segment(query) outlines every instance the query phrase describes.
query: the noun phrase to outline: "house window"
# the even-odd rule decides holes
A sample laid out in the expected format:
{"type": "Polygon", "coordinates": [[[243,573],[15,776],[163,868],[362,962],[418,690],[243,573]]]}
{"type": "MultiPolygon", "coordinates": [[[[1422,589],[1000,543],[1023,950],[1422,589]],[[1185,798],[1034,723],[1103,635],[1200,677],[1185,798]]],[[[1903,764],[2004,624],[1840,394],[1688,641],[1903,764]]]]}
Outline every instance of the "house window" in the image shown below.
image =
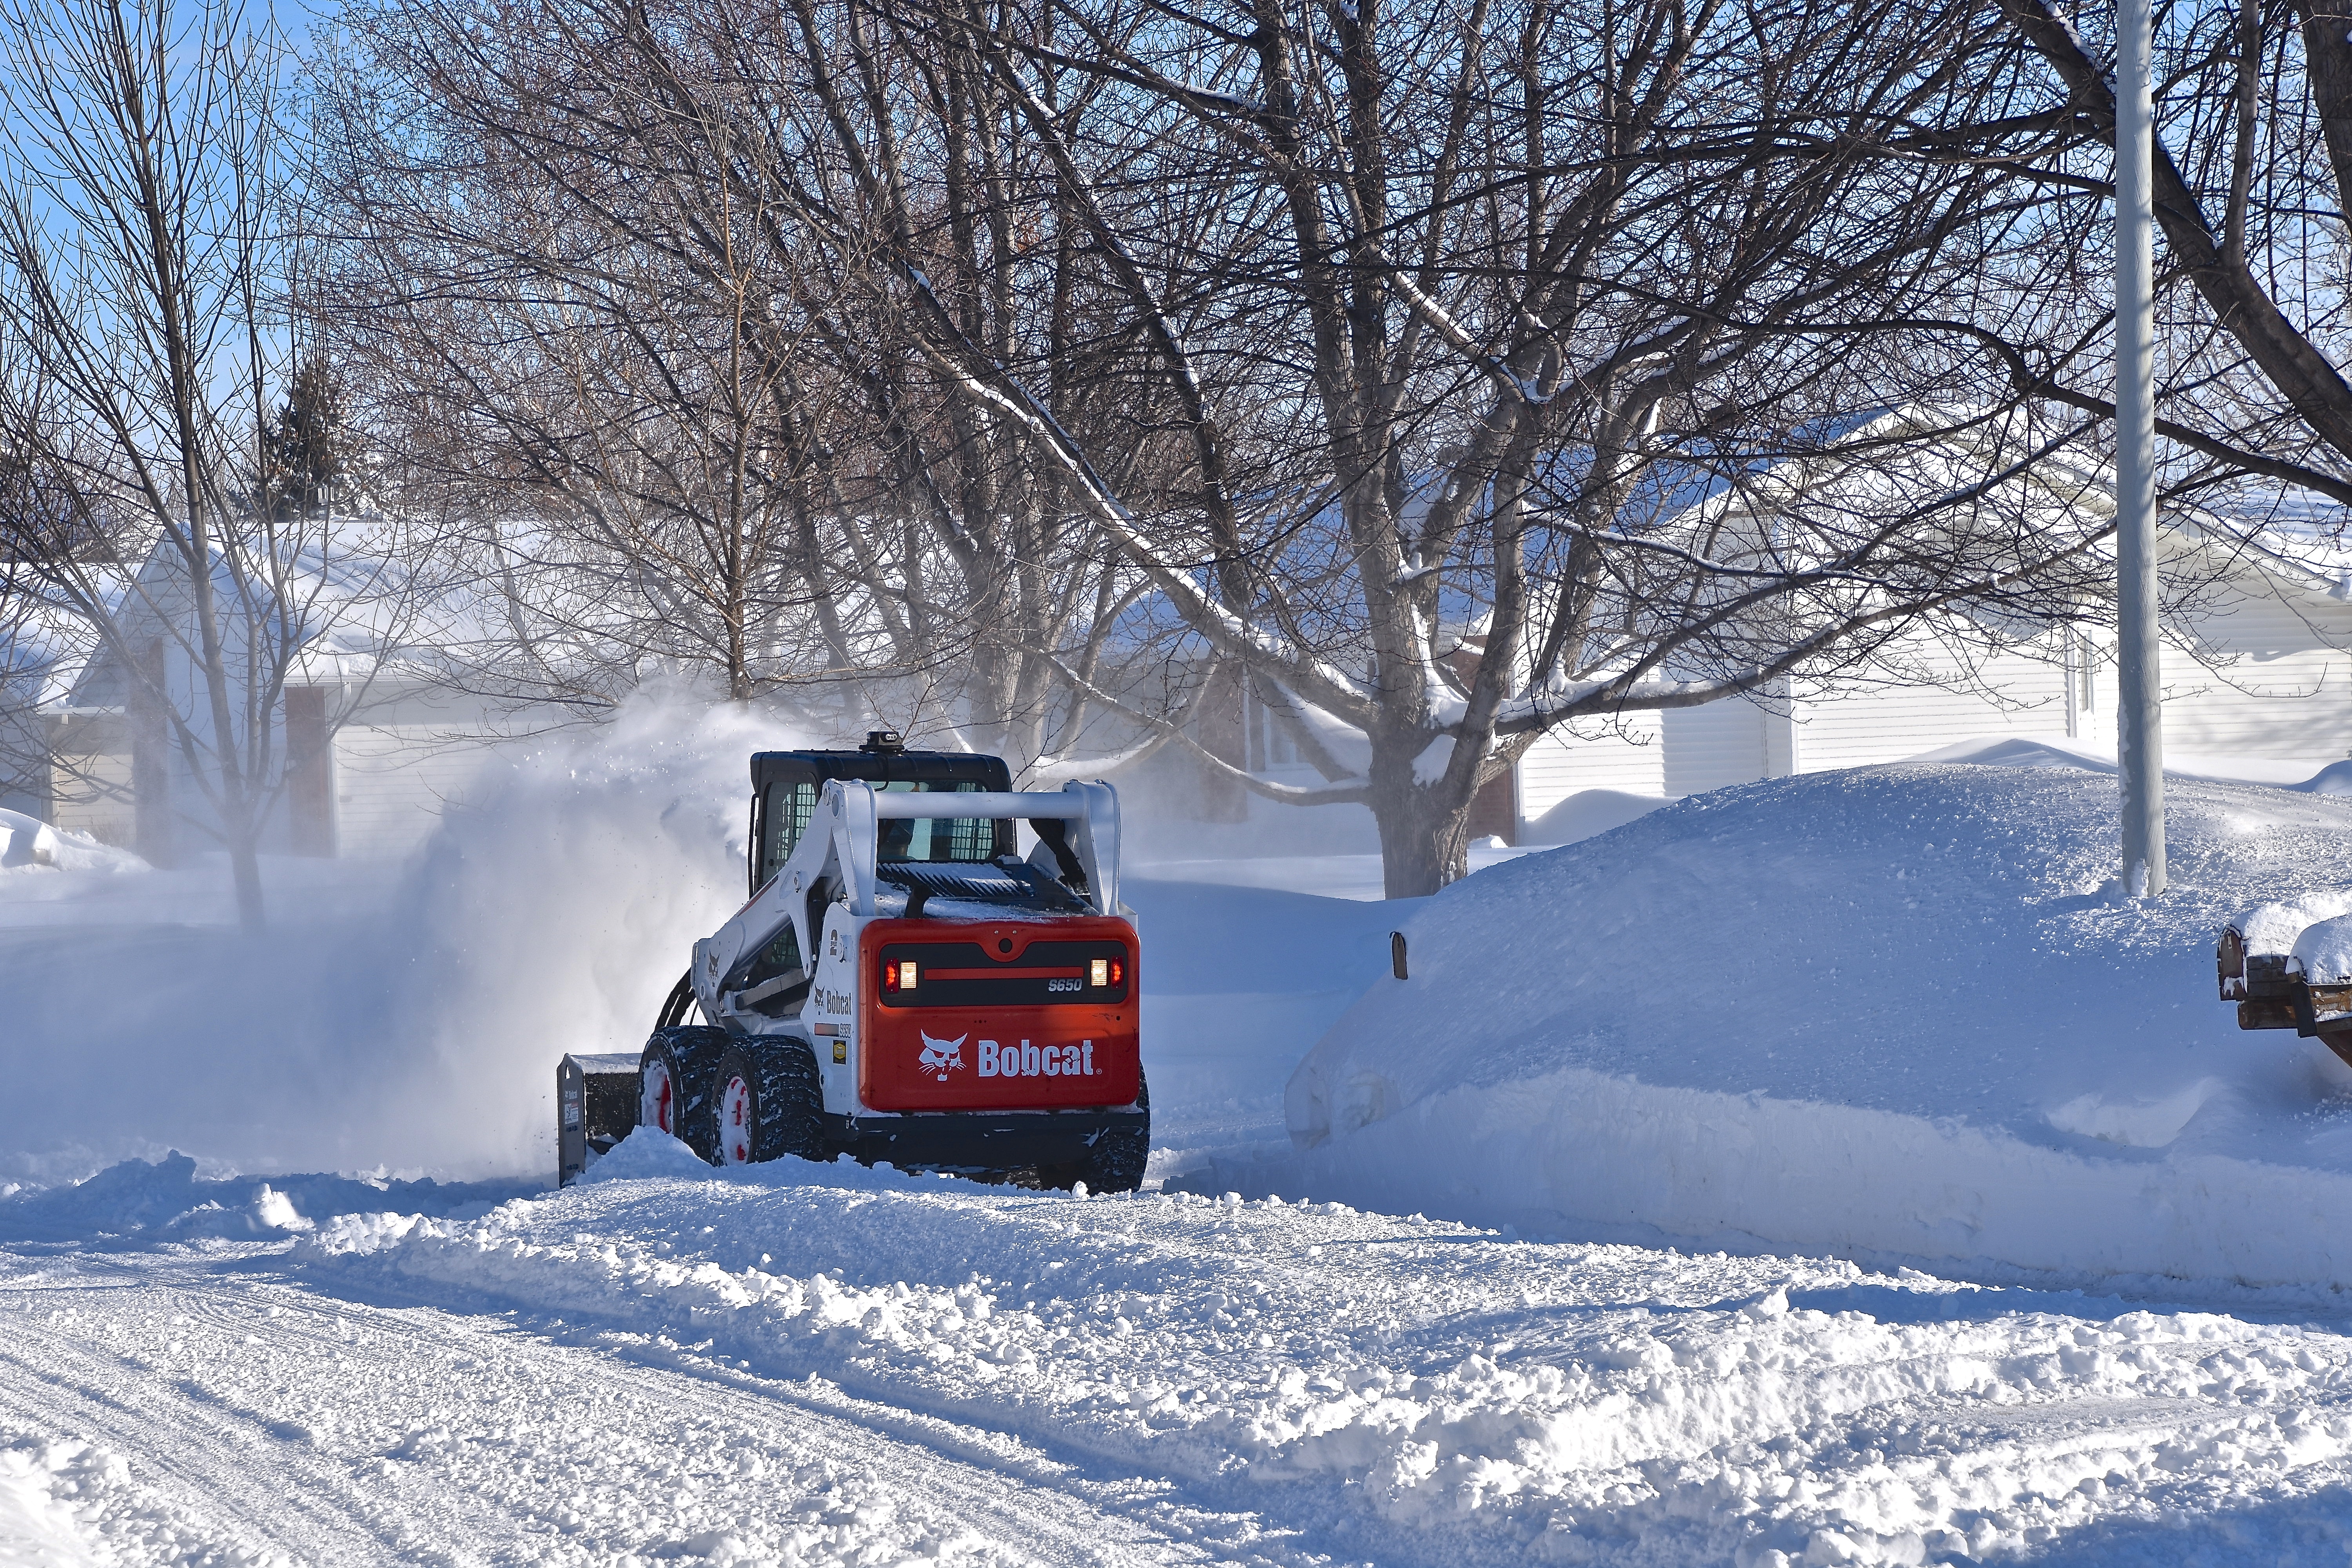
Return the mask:
{"type": "Polygon", "coordinates": [[[1283,728],[1273,710],[1252,695],[1246,699],[1246,733],[1249,771],[1260,773],[1298,765],[1301,760],[1297,746],[1283,728]]]}

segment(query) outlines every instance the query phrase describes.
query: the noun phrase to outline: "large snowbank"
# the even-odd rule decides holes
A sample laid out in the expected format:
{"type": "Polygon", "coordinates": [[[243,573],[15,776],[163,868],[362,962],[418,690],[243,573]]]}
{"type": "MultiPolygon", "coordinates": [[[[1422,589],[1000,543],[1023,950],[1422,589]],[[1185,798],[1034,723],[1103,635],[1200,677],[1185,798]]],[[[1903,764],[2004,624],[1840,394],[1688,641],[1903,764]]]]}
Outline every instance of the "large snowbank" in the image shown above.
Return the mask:
{"type": "Polygon", "coordinates": [[[2326,794],[2175,779],[2169,789],[2172,889],[2152,903],[2125,900],[2112,884],[2116,815],[2113,780],[2075,768],[1899,766],[1758,784],[1691,798],[1586,843],[1486,869],[1428,902],[1406,921],[1412,978],[1377,981],[1310,1053],[1288,1088],[1288,1123],[1302,1152],[1279,1180],[1356,1203],[1589,1234],[1668,1235],[2034,1270],[2078,1279],[2131,1274],[2351,1287],[2352,1073],[2292,1033],[2242,1033],[2214,994],[2213,941],[2226,919],[2258,901],[2327,899],[2352,884],[2352,802],[2326,794]]]}

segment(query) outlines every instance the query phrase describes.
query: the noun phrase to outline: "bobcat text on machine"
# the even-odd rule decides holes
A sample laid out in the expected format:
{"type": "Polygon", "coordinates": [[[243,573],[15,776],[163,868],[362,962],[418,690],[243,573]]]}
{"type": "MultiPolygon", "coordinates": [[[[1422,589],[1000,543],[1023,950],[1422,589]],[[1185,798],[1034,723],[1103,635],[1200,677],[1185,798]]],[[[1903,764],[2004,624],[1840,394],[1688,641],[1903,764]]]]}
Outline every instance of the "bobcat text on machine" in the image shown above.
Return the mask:
{"type": "Polygon", "coordinates": [[[713,935],[701,940],[640,1057],[567,1057],[559,1069],[560,1179],[568,1181],[635,1124],[660,1126],[719,1165],[835,1155],[980,1174],[1030,1173],[1042,1184],[1130,1191],[1141,1181],[1149,1148],[1148,1095],[1139,1058],[1138,942],[1132,913],[1118,900],[1118,804],[1109,784],[1074,782],[1055,792],[1014,792],[1002,759],[966,753],[906,752],[892,731],[877,731],[859,751],[769,752],[753,756],[750,900],[713,935]],[[1016,823],[1027,822],[1037,842],[1026,858],[1016,852],[1016,823]]]}

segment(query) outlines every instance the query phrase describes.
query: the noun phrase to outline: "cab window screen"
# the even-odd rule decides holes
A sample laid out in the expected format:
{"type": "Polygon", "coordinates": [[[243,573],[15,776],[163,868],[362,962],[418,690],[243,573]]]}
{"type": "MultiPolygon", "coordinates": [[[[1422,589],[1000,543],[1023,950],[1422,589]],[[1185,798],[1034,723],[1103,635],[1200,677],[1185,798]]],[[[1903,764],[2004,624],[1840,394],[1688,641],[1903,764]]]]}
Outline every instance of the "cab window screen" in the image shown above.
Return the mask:
{"type": "MultiPolygon", "coordinates": [[[[878,858],[882,862],[984,863],[997,855],[1000,832],[1012,826],[988,818],[888,819],[878,824],[878,858]]],[[[876,785],[882,792],[939,793],[980,793],[984,786],[976,782],[894,781],[876,785]]]]}
{"type": "Polygon", "coordinates": [[[764,818],[765,844],[759,879],[763,886],[789,858],[812,818],[818,800],[818,788],[814,783],[775,783],[769,785],[764,818]]]}

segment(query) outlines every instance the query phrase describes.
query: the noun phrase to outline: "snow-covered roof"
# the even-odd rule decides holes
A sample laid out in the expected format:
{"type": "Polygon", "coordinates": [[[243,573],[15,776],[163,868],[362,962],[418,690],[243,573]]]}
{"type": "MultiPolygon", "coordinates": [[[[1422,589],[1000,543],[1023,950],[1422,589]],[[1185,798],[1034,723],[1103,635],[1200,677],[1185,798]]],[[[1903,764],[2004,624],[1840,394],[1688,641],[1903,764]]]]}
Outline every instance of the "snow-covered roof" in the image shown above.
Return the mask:
{"type": "Polygon", "coordinates": [[[2167,508],[2164,525],[2294,584],[2338,601],[2352,601],[2352,508],[2290,496],[2237,495],[2202,505],[2167,508]]]}
{"type": "MultiPolygon", "coordinates": [[[[337,684],[370,680],[398,684],[425,681],[443,672],[456,651],[485,642],[489,626],[480,596],[469,584],[421,569],[407,545],[407,531],[397,518],[368,514],[334,518],[284,561],[271,584],[239,584],[226,557],[215,560],[214,590],[217,603],[248,608],[262,625],[285,626],[292,651],[285,676],[289,684],[337,684]]],[[[41,701],[55,708],[106,708],[121,702],[119,671],[95,629],[68,609],[54,605],[46,612],[40,639],[25,638],[25,647],[49,660],[41,701]]],[[[180,562],[160,545],[132,577],[108,592],[114,615],[131,623],[186,617],[180,562]]],[[[246,616],[224,616],[225,630],[236,639],[246,616]]]]}

